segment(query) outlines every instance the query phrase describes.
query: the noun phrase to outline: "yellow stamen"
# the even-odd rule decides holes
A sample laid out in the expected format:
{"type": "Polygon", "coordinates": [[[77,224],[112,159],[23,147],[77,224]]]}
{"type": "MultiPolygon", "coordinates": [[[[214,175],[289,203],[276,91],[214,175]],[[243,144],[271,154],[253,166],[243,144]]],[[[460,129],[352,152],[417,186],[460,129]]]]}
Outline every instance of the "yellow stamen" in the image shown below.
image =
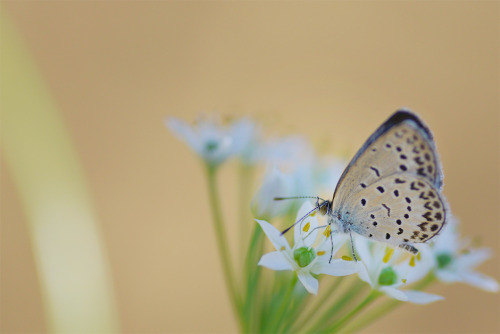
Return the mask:
{"type": "Polygon", "coordinates": [[[311,213],[310,216],[310,217],[314,217],[316,215],[316,211],[315,211],[311,213]]]}
{"type": "Polygon", "coordinates": [[[280,249],[280,251],[285,251],[286,250],[285,246],[282,246],[280,249]]]}
{"type": "Polygon", "coordinates": [[[388,263],[394,253],[394,248],[391,248],[387,247],[385,251],[385,254],[383,260],[384,263],[388,263]]]}
{"type": "Polygon", "coordinates": [[[410,258],[409,265],[412,267],[416,266],[415,265],[415,256],[413,256],[410,258]]]}
{"type": "Polygon", "coordinates": [[[325,251],[318,251],[317,254],[319,256],[321,256],[325,254],[325,251]]]}
{"type": "Polygon", "coordinates": [[[342,260],[349,261],[353,261],[353,258],[352,258],[348,256],[344,255],[343,257],[342,255],[342,260]]]}
{"type": "Polygon", "coordinates": [[[331,229],[330,225],[328,226],[327,227],[324,232],[323,231],[324,236],[328,238],[329,237],[331,233],[331,229]]]}
{"type": "Polygon", "coordinates": [[[309,232],[308,231],[310,227],[310,223],[308,221],[303,228],[304,233],[305,232],[309,232]]]}
{"type": "Polygon", "coordinates": [[[402,281],[405,285],[407,281],[407,279],[402,279],[402,281]]]}
{"type": "Polygon", "coordinates": [[[421,253],[419,253],[421,252],[417,253],[416,257],[419,262],[421,259],[421,253]]]}

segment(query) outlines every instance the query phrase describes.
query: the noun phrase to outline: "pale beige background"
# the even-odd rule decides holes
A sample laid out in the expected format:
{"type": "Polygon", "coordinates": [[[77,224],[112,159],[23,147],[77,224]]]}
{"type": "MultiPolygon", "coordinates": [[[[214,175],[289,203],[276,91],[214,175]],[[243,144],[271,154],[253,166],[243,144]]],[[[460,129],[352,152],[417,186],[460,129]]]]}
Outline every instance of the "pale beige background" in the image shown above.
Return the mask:
{"type": "MultiPolygon", "coordinates": [[[[396,107],[407,106],[418,112],[434,131],[445,169],[445,191],[455,215],[462,219],[464,234],[480,237],[483,243],[494,249],[494,258],[480,268],[489,275],[499,278],[499,3],[495,1],[349,2],[244,2],[48,2],[2,2],[3,6],[19,28],[70,130],[88,177],[109,254],[122,330],[129,333],[174,332],[230,332],[235,330],[221,275],[209,215],[203,171],[196,157],[164,128],[163,117],[171,114],[191,121],[201,111],[217,110],[227,115],[251,115],[266,122],[273,132],[305,134],[328,152],[354,152],[368,136],[396,107]]],[[[25,218],[9,174],[2,163],[1,288],[1,331],[7,333],[45,332],[41,301],[25,218]]],[[[500,297],[460,284],[450,286],[440,285],[430,289],[445,296],[447,300],[428,306],[406,305],[365,331],[368,332],[499,332],[500,297]]],[[[227,206],[234,202],[231,184],[235,174],[230,167],[222,169],[222,186],[227,206]]]]}

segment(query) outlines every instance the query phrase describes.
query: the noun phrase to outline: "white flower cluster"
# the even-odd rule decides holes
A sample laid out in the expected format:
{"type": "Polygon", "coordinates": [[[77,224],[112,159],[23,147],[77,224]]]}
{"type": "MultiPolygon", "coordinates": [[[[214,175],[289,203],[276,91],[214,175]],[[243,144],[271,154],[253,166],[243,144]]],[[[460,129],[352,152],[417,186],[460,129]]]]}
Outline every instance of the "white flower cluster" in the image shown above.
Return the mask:
{"type": "MultiPolygon", "coordinates": [[[[290,246],[287,240],[279,230],[265,220],[256,220],[277,250],[264,255],[258,264],[274,270],[293,270],[297,275],[299,280],[310,293],[316,294],[318,290],[317,274],[340,276],[356,274],[373,289],[395,299],[424,305],[443,298],[436,295],[404,288],[420,281],[431,274],[444,282],[464,282],[489,292],[497,292],[499,288],[498,281],[473,270],[492,255],[488,249],[465,249],[458,235],[457,223],[452,220],[430,244],[420,244],[418,256],[411,256],[403,250],[392,248],[353,234],[354,247],[360,261],[347,260],[335,258],[330,262],[330,256],[335,255],[348,240],[347,236],[335,234],[330,236],[330,227],[321,227],[316,216],[311,214],[294,228],[294,245],[290,246]]],[[[290,211],[292,201],[274,201],[275,196],[328,194],[334,189],[346,163],[338,158],[317,158],[311,146],[305,139],[295,136],[278,139],[263,139],[260,129],[254,122],[245,118],[224,126],[217,118],[205,119],[192,126],[179,119],[171,117],[166,120],[166,125],[179,139],[185,141],[209,166],[217,166],[232,157],[239,157],[242,163],[248,165],[262,164],[266,169],[263,181],[253,197],[251,208],[256,218],[270,220],[290,211]]],[[[297,221],[314,208],[306,201],[298,211],[297,221]]]]}

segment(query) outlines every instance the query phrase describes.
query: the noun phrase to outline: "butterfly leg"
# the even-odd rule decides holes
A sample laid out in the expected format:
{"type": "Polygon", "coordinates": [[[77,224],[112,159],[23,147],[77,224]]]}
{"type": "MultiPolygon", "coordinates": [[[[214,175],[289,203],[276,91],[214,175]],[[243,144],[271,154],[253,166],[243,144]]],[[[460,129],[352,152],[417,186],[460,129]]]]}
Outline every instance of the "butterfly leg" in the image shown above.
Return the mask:
{"type": "Polygon", "coordinates": [[[357,262],[357,259],[354,248],[354,244],[353,242],[351,229],[349,229],[350,240],[351,244],[351,249],[354,261],[357,262]]]}
{"type": "Polygon", "coordinates": [[[418,253],[418,249],[413,246],[413,245],[405,243],[403,243],[399,245],[399,247],[413,254],[417,254],[418,253]]]}
{"type": "Polygon", "coordinates": [[[304,240],[308,238],[311,234],[314,231],[321,228],[325,228],[329,225],[321,225],[323,226],[318,226],[314,228],[305,236],[304,240]]]}
{"type": "Polygon", "coordinates": [[[331,249],[331,254],[330,258],[329,263],[331,263],[333,256],[333,250],[334,246],[333,241],[333,236],[332,236],[333,234],[330,229],[330,233],[331,249]]]}

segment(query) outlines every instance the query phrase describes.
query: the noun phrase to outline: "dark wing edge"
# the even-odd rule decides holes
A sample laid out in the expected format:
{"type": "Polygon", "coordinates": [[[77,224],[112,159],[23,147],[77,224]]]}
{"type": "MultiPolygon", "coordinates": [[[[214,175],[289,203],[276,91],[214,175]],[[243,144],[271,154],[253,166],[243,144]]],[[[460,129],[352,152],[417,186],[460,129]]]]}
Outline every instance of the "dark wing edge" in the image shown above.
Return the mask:
{"type": "MultiPolygon", "coordinates": [[[[408,120],[415,122],[420,129],[421,128],[430,141],[434,145],[433,150],[436,156],[437,154],[437,149],[431,132],[425,124],[416,114],[409,110],[402,108],[393,113],[365,142],[350,162],[343,172],[337,184],[333,195],[332,202],[335,197],[338,188],[350,168],[373,142],[379,137],[389,130],[393,126],[408,120]]],[[[436,165],[438,166],[437,176],[434,184],[438,190],[441,190],[443,182],[443,174],[440,160],[435,156],[436,165]]]]}

